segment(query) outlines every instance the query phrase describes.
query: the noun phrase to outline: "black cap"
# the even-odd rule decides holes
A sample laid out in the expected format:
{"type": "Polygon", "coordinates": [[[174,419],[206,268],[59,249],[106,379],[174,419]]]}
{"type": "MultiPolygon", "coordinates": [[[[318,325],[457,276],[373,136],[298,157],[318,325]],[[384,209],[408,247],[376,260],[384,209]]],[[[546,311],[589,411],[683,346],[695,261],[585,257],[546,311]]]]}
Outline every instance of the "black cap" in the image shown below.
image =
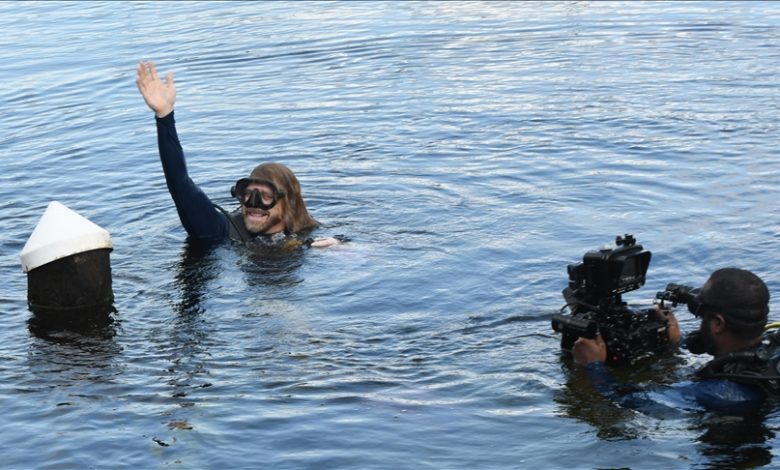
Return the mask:
{"type": "Polygon", "coordinates": [[[710,312],[720,314],[730,320],[738,323],[747,324],[766,323],[769,309],[769,292],[764,282],[752,272],[736,268],[723,268],[714,272],[701,289],[698,299],[700,305],[697,312],[699,316],[710,312]]]}

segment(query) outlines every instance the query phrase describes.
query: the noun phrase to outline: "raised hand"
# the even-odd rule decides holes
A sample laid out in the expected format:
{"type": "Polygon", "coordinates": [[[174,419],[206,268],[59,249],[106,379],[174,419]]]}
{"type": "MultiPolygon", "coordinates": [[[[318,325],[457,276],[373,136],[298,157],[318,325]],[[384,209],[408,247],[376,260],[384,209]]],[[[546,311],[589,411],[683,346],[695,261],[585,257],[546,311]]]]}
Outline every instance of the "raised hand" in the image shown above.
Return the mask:
{"type": "Polygon", "coordinates": [[[138,63],[136,84],[147,105],[154,111],[157,117],[164,117],[172,112],[176,97],[176,90],[173,79],[173,72],[167,74],[165,83],[160,79],[154,65],[151,61],[142,62],[138,63]]]}

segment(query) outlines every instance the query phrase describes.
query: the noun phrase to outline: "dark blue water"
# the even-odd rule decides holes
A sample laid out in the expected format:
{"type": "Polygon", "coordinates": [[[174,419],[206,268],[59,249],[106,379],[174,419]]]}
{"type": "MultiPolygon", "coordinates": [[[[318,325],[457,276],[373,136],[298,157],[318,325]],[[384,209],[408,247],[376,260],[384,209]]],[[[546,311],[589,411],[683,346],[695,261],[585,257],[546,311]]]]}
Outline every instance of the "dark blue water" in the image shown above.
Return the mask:
{"type": "MultiPolygon", "coordinates": [[[[632,232],[653,255],[646,287],[626,297],[640,305],[669,282],[702,283],[714,268],[736,265],[759,273],[777,298],[777,255],[780,251],[779,162],[780,5],[769,2],[521,2],[19,3],[0,3],[1,198],[0,371],[0,448],[5,468],[770,468],[777,465],[775,446],[780,417],[773,409],[760,416],[722,416],[695,410],[657,416],[617,407],[602,399],[558,358],[558,337],[550,330],[550,317],[562,306],[567,264],[619,234],[632,232]],[[269,259],[229,245],[203,251],[188,246],[161,173],[153,117],[134,86],[136,63],[147,57],[174,74],[178,90],[176,116],[191,175],[216,202],[231,208],[229,186],[261,161],[280,161],[297,172],[311,213],[324,224],[321,235],[345,234],[353,240],[346,246],[269,259]],[[50,200],[57,200],[111,231],[116,321],[108,327],[82,332],[34,328],[26,302],[26,279],[17,257],[50,200]]],[[[653,374],[626,374],[625,380],[653,383],[702,362],[684,354],[663,362],[653,374]]],[[[679,313],[683,330],[696,327],[693,317],[679,313]]]]}

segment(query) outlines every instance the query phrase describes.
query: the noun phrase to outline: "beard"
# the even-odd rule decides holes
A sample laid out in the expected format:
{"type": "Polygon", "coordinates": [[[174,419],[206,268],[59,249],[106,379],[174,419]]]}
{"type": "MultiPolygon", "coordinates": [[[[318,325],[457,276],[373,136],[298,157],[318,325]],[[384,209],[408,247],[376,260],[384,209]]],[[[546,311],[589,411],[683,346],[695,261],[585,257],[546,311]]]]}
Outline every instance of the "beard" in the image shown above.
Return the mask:
{"type": "Polygon", "coordinates": [[[242,214],[245,225],[248,231],[254,235],[264,234],[282,222],[282,217],[275,211],[266,211],[259,209],[244,208],[242,214]]]}
{"type": "Polygon", "coordinates": [[[685,340],[686,347],[690,352],[697,355],[707,353],[714,356],[717,354],[718,350],[712,334],[708,328],[703,325],[699,330],[698,330],[689,334],[685,340]]]}

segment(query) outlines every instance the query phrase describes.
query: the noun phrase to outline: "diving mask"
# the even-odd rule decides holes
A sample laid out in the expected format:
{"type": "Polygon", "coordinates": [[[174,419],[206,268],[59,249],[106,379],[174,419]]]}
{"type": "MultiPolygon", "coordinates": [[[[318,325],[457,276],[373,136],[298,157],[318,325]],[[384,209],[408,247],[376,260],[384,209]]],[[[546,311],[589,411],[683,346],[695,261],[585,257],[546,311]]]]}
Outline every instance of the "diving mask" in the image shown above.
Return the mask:
{"type": "Polygon", "coordinates": [[[279,190],[273,181],[253,178],[241,178],[231,189],[231,195],[236,198],[243,206],[251,208],[257,208],[265,210],[269,210],[273,208],[281,198],[285,196],[284,192],[279,190]],[[249,189],[248,187],[252,184],[265,186],[262,190],[255,188],[249,189]]]}

